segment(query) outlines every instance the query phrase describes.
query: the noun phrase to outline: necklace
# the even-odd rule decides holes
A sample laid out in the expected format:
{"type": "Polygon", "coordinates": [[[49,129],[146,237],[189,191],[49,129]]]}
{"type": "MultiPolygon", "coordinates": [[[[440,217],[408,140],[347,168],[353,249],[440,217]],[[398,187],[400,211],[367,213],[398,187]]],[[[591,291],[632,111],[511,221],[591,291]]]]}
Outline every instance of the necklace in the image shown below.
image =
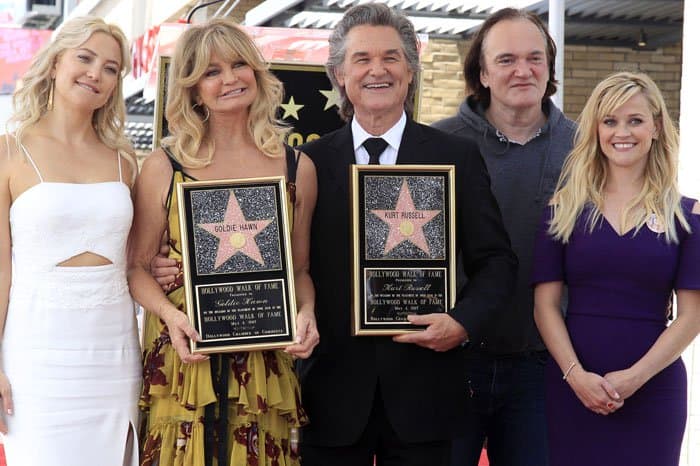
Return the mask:
{"type": "Polygon", "coordinates": [[[500,142],[504,143],[509,142],[524,145],[528,143],[532,140],[541,135],[542,131],[541,127],[536,130],[537,131],[522,143],[518,142],[519,141],[514,141],[509,138],[498,129],[496,129],[496,135],[500,142]]]}

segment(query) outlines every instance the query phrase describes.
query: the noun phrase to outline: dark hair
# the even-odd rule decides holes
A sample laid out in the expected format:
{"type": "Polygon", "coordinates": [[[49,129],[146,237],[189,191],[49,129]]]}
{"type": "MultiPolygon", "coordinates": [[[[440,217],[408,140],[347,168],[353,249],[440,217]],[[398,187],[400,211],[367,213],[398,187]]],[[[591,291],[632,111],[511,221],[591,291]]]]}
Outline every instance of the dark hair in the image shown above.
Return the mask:
{"type": "Polygon", "coordinates": [[[386,26],[394,28],[400,37],[404,54],[410,68],[414,74],[414,78],[409,85],[404,107],[407,113],[411,116],[413,109],[413,99],[417,86],[417,74],[420,70],[420,66],[417,37],[412,23],[402,14],[380,3],[361,4],[349,9],[334,28],[329,38],[329,55],[326,65],[326,72],[333,86],[338,90],[340,97],[339,114],[343,120],[347,121],[351,119],[354,113],[354,107],[347,97],[346,91],[337,81],[335,73],[343,64],[346,52],[346,39],[347,35],[353,27],[364,25],[379,26],[386,26]]]}
{"type": "Polygon", "coordinates": [[[501,21],[516,20],[526,20],[534,24],[542,34],[546,45],[546,54],[549,70],[549,77],[543,100],[547,99],[556,92],[556,86],[558,82],[555,77],[556,45],[545,26],[538,16],[531,12],[522,9],[504,8],[489,16],[484,22],[472,42],[469,50],[465,59],[463,71],[468,95],[472,95],[486,109],[490,103],[490,90],[482,85],[480,77],[483,66],[484,68],[483,45],[484,39],[492,27],[501,21]]]}

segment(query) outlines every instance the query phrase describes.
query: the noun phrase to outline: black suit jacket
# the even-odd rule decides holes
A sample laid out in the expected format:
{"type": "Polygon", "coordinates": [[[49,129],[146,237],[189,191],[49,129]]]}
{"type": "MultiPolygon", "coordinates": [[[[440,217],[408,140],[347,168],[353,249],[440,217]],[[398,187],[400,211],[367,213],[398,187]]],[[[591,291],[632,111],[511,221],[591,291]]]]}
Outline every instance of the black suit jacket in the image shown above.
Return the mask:
{"type": "MultiPolygon", "coordinates": [[[[300,147],[315,163],[318,181],[318,198],[311,229],[310,271],[316,290],[316,314],[321,340],[311,357],[300,364],[303,402],[312,422],[303,431],[303,441],[311,445],[332,446],[348,445],[357,441],[366,426],[378,382],[389,420],[400,439],[406,442],[424,442],[448,439],[464,411],[466,399],[464,363],[461,348],[440,353],[411,344],[394,343],[390,337],[351,337],[351,301],[349,168],[355,161],[350,124],[300,147]]],[[[511,293],[517,264],[495,200],[491,192],[488,173],[476,145],[470,141],[409,120],[403,133],[397,164],[455,164],[457,252],[463,251],[465,272],[469,281],[450,313],[467,331],[471,341],[479,341],[488,321],[496,319],[511,293]]]]}

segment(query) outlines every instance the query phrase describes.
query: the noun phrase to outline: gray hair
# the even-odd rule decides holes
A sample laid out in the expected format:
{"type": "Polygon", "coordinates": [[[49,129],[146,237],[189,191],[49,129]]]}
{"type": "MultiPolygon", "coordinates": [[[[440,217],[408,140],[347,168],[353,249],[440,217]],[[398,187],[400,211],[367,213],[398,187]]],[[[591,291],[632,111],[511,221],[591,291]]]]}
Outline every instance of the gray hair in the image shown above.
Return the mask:
{"type": "Polygon", "coordinates": [[[345,59],[346,51],[346,39],[347,35],[353,27],[364,25],[392,27],[396,30],[401,40],[403,52],[410,68],[414,74],[414,78],[409,85],[404,107],[410,118],[413,112],[413,101],[417,86],[417,75],[420,70],[420,66],[417,37],[412,23],[402,14],[381,3],[371,3],[356,6],[347,10],[332,32],[329,38],[329,56],[326,65],[326,72],[332,84],[338,91],[340,95],[339,115],[344,121],[349,121],[354,114],[354,108],[347,96],[345,88],[341,86],[336,78],[335,73],[342,65],[345,59]]]}

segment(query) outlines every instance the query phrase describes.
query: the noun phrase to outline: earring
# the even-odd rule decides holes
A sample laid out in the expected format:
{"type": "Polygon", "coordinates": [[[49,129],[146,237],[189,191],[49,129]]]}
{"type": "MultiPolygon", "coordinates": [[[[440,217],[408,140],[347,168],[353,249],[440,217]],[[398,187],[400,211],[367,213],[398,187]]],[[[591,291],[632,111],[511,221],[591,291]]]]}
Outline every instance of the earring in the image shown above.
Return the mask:
{"type": "Polygon", "coordinates": [[[49,111],[53,109],[54,91],[55,81],[52,77],[51,82],[47,103],[47,111],[49,111]]]}

